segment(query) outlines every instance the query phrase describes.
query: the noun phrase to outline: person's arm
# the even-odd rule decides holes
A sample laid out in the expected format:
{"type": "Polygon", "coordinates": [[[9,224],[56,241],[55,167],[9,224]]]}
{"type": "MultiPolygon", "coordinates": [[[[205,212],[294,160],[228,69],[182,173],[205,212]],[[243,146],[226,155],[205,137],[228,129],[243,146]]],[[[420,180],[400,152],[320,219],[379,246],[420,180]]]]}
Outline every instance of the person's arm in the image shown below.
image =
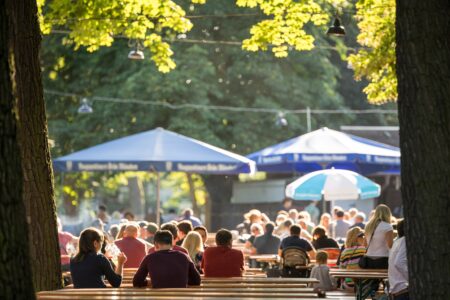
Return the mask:
{"type": "Polygon", "coordinates": [[[201,282],[201,278],[199,273],[194,264],[192,261],[189,261],[188,266],[189,267],[188,274],[188,285],[191,286],[199,286],[201,282]]]}
{"type": "MultiPolygon", "coordinates": [[[[98,258],[100,261],[102,272],[105,276],[105,277],[111,285],[111,286],[116,288],[121,286],[122,278],[121,274],[119,274],[115,273],[108,259],[103,255],[99,255],[98,258]]],[[[117,264],[120,265],[120,263],[117,264]]]]}
{"type": "Polygon", "coordinates": [[[242,251],[240,251],[240,264],[241,276],[243,276],[245,262],[244,255],[242,251]]]}
{"type": "Polygon", "coordinates": [[[127,259],[127,258],[123,252],[121,252],[117,257],[117,264],[116,268],[115,273],[122,276],[123,270],[123,266],[127,259]]]}
{"type": "Polygon", "coordinates": [[[393,230],[392,230],[385,232],[385,238],[387,245],[389,249],[392,248],[394,236],[393,230]]]}
{"type": "Polygon", "coordinates": [[[309,241],[307,241],[308,245],[306,246],[306,250],[310,258],[311,259],[315,259],[316,255],[316,251],[315,249],[309,241]]]}
{"type": "Polygon", "coordinates": [[[148,284],[148,282],[146,278],[148,273],[148,255],[141,263],[138,269],[133,278],[133,287],[146,287],[148,284]]]}

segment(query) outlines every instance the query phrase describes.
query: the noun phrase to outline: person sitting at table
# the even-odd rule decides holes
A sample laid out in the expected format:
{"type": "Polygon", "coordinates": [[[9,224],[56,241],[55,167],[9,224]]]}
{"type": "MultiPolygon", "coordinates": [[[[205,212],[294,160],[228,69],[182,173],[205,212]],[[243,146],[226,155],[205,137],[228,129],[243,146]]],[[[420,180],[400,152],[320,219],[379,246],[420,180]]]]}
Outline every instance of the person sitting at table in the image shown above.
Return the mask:
{"type": "MultiPolygon", "coordinates": [[[[170,222],[168,223],[166,223],[161,226],[161,230],[167,230],[171,233],[173,237],[178,237],[177,236],[178,234],[178,230],[177,226],[170,222]]],[[[188,255],[188,251],[184,248],[180,246],[176,245],[176,239],[174,238],[173,241],[173,245],[172,249],[176,251],[179,251],[187,255],[188,255]]],[[[153,247],[148,250],[148,254],[151,254],[155,252],[157,248],[153,247]]]]}
{"type": "Polygon", "coordinates": [[[100,252],[104,239],[103,233],[95,228],[86,228],[80,235],[78,248],[78,252],[74,258],[70,261],[70,270],[74,286],[74,288],[105,288],[106,286],[103,280],[103,275],[113,287],[120,287],[122,280],[122,276],[123,266],[127,259],[126,255],[123,252],[118,255],[117,260],[117,265],[115,271],[113,269],[108,259],[102,254],[100,252]]]}
{"type": "Polygon", "coordinates": [[[127,225],[124,231],[123,238],[115,241],[116,246],[123,252],[124,252],[128,259],[124,267],[127,268],[138,268],[142,260],[146,256],[146,252],[147,247],[145,242],[144,242],[138,238],[139,230],[139,226],[133,223],[127,225]]]}
{"type": "Polygon", "coordinates": [[[359,212],[355,215],[354,220],[354,224],[349,228],[358,227],[359,227],[364,230],[365,228],[365,224],[364,224],[366,216],[363,212],[359,212]]]}
{"type": "Polygon", "coordinates": [[[208,237],[208,233],[207,228],[201,225],[199,226],[194,227],[194,231],[198,232],[200,235],[202,239],[203,244],[203,248],[206,249],[208,247],[207,243],[208,237]]]}
{"type": "Polygon", "coordinates": [[[319,225],[325,228],[328,234],[330,233],[331,221],[332,218],[330,214],[328,213],[323,213],[321,216],[319,225]]]}
{"type": "Polygon", "coordinates": [[[191,259],[199,272],[202,273],[201,268],[201,262],[203,257],[203,253],[204,251],[202,239],[199,233],[194,231],[190,231],[186,236],[183,242],[182,247],[186,249],[188,252],[191,259]]]}
{"type": "Polygon", "coordinates": [[[133,279],[133,287],[145,287],[149,284],[146,278],[148,274],[151,279],[151,284],[153,288],[185,288],[188,286],[196,286],[200,285],[201,281],[200,275],[191,259],[185,254],[178,251],[172,250],[173,240],[172,234],[167,230],[160,230],[154,235],[155,252],[146,256],[140,265],[133,279]]]}
{"type": "Polygon", "coordinates": [[[254,243],[255,239],[263,234],[263,229],[261,225],[256,223],[255,223],[251,225],[251,235],[246,241],[244,246],[246,251],[248,251],[248,253],[252,254],[256,253],[256,249],[254,247],[254,243]]]}
{"type": "MultiPolygon", "coordinates": [[[[345,246],[344,244],[344,249],[341,253],[339,261],[340,261],[339,268],[342,269],[359,269],[358,263],[361,257],[365,255],[366,249],[364,245],[364,234],[363,230],[359,227],[354,227],[347,232],[345,246]]],[[[341,286],[345,289],[354,289],[354,284],[350,277],[344,279],[341,286]]]]}
{"type": "Polygon", "coordinates": [[[191,222],[187,220],[182,221],[178,222],[177,226],[178,230],[178,238],[176,242],[176,245],[181,246],[186,235],[193,230],[193,226],[191,222]]]}
{"type": "Polygon", "coordinates": [[[390,288],[389,291],[394,300],[409,300],[408,288],[409,284],[408,277],[407,254],[404,231],[404,220],[399,220],[397,226],[398,238],[394,242],[389,254],[389,263],[388,272],[389,284],[390,288]]]}
{"type": "Polygon", "coordinates": [[[205,250],[202,261],[202,267],[205,277],[241,277],[244,267],[244,256],[241,250],[232,249],[232,236],[231,232],[225,229],[220,229],[216,234],[215,240],[217,247],[209,247],[205,250]]]}
{"type": "Polygon", "coordinates": [[[330,269],[327,265],[328,255],[325,251],[317,251],[316,258],[316,265],[312,268],[310,278],[316,278],[321,282],[312,284],[312,286],[315,290],[326,291],[334,290],[336,287],[336,281],[330,274],[330,269]]]}
{"type": "Polygon", "coordinates": [[[319,225],[315,227],[312,233],[313,238],[312,243],[314,247],[316,250],[324,248],[335,248],[339,249],[339,246],[335,239],[330,238],[326,235],[326,231],[324,227],[319,225]]]}
{"type": "Polygon", "coordinates": [[[70,250],[75,250],[75,246],[78,241],[77,237],[68,232],[63,231],[63,229],[61,221],[59,217],[58,216],[57,221],[58,239],[60,252],[61,262],[61,268],[63,272],[65,271],[69,271],[70,267],[70,261],[71,255],[73,255],[70,250]]]}
{"type": "Polygon", "coordinates": [[[254,249],[256,249],[256,253],[259,254],[277,254],[278,249],[280,245],[280,238],[277,236],[273,235],[273,232],[275,228],[275,224],[272,222],[268,222],[264,227],[264,234],[259,236],[255,238],[253,245],[254,249]]]}
{"type": "Polygon", "coordinates": [[[306,252],[307,252],[310,258],[315,258],[316,251],[309,241],[300,237],[302,231],[300,226],[295,224],[290,227],[290,236],[283,239],[281,242],[278,253],[281,256],[283,249],[290,247],[297,247],[302,249],[306,252]]]}
{"type": "Polygon", "coordinates": [[[330,225],[330,229],[331,237],[332,237],[338,240],[343,238],[345,237],[347,232],[351,225],[349,222],[344,219],[344,215],[345,215],[343,210],[340,209],[336,211],[335,216],[336,220],[330,225]]]}

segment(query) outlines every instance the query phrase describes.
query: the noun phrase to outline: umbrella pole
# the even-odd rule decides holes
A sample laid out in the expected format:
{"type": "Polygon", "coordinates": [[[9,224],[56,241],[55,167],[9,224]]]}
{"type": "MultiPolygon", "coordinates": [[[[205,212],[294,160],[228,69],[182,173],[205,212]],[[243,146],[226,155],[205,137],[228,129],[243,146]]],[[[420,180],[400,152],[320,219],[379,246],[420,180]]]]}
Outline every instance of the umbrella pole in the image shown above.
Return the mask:
{"type": "Polygon", "coordinates": [[[155,173],[156,173],[156,223],[158,226],[159,228],[160,224],[160,217],[161,219],[160,213],[160,209],[161,205],[160,200],[160,174],[157,170],[155,173]]]}

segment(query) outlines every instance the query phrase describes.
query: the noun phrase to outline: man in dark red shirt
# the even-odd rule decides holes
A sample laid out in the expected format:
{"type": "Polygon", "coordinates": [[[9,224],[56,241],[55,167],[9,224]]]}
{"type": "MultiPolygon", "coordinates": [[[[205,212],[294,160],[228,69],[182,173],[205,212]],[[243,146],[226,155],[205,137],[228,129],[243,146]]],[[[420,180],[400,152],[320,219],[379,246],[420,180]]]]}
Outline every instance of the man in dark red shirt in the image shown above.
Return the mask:
{"type": "Polygon", "coordinates": [[[154,237],[154,241],[156,252],[150,254],[145,257],[133,279],[133,287],[144,287],[148,285],[146,278],[148,274],[151,278],[152,288],[186,288],[187,286],[200,285],[201,281],[200,275],[191,259],[185,254],[179,251],[172,250],[173,238],[171,233],[166,230],[161,230],[156,233],[154,237]]]}
{"type": "MultiPolygon", "coordinates": [[[[161,230],[167,230],[171,233],[174,238],[173,239],[173,245],[172,250],[179,251],[188,255],[188,251],[184,248],[180,246],[176,245],[175,237],[177,237],[178,231],[177,226],[171,223],[166,223],[161,226],[161,230]]],[[[152,254],[152,253],[156,252],[156,251],[155,247],[153,247],[148,250],[148,254],[152,254]]]]}
{"type": "Polygon", "coordinates": [[[244,268],[244,257],[242,251],[238,250],[232,249],[232,236],[231,232],[225,229],[220,229],[216,234],[215,241],[216,239],[216,247],[209,247],[205,250],[202,261],[202,267],[205,277],[240,277],[244,268]]]}
{"type": "Polygon", "coordinates": [[[126,227],[124,233],[124,237],[121,239],[114,242],[117,246],[128,258],[124,265],[125,268],[135,268],[139,267],[140,263],[146,255],[147,251],[146,250],[146,244],[142,241],[138,239],[139,229],[137,225],[131,224],[126,227]]]}

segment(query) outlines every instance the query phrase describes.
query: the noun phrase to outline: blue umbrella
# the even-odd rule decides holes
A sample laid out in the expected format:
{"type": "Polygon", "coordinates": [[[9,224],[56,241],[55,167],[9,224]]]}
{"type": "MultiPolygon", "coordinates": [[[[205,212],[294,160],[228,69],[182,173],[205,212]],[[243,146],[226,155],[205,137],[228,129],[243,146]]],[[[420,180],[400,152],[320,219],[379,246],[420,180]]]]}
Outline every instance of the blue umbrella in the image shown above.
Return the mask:
{"type": "Polygon", "coordinates": [[[121,138],[95,146],[55,159],[53,163],[55,170],[63,172],[92,171],[150,171],[169,172],[174,171],[205,174],[228,174],[251,173],[255,170],[255,163],[250,159],[191,138],[160,128],[121,138]]]}
{"type": "Polygon", "coordinates": [[[325,200],[329,201],[342,200],[353,200],[374,198],[380,196],[380,186],[366,177],[352,171],[337,169],[329,169],[312,172],[303,176],[291,183],[286,188],[286,196],[296,200],[325,200]]]}
{"type": "Polygon", "coordinates": [[[355,171],[362,174],[386,173],[393,174],[399,174],[400,170],[400,152],[399,148],[391,146],[367,139],[326,128],[321,129],[302,135],[263,149],[247,156],[256,162],[258,171],[273,173],[307,173],[318,170],[334,167],[337,169],[343,169],[355,171]]]}
{"type": "Polygon", "coordinates": [[[253,173],[255,169],[255,163],[250,159],[194,139],[160,128],[121,138],[95,146],[55,159],[53,165],[56,171],[67,172],[92,171],[154,171],[157,175],[156,211],[157,215],[157,220],[159,224],[159,212],[160,206],[159,187],[160,183],[159,172],[167,172],[176,171],[189,173],[210,174],[230,174],[253,173]]]}

